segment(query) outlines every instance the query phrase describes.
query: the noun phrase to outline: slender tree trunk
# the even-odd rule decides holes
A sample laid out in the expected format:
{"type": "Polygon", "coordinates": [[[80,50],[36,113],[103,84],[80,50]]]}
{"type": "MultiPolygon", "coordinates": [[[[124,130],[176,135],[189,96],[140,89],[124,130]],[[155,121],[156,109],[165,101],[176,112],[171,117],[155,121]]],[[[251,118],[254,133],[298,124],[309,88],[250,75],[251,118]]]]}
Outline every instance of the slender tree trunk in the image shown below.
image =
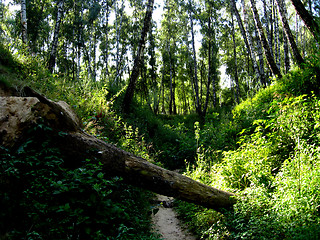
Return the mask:
{"type": "MultiPolygon", "coordinates": [[[[88,60],[84,62],[87,63],[88,78],[90,78],[92,76],[91,59],[88,49],[90,47],[90,43],[88,47],[85,43],[85,42],[83,38],[83,34],[81,34],[81,43],[83,47],[82,47],[84,55],[85,60],[88,60]]],[[[83,29],[82,27],[81,29],[83,29]]]]}
{"type": "Polygon", "coordinates": [[[284,45],[283,43],[284,51],[284,58],[285,72],[288,73],[290,69],[290,59],[289,54],[288,41],[287,36],[286,38],[284,31],[283,34],[283,39],[284,45]]]}
{"type": "Polygon", "coordinates": [[[97,63],[96,59],[97,51],[96,49],[97,45],[97,30],[96,32],[97,26],[93,25],[94,29],[93,28],[94,34],[93,40],[92,53],[92,74],[91,76],[93,81],[96,82],[97,78],[96,80],[97,74],[96,75],[97,70],[97,63]]]}
{"type": "Polygon", "coordinates": [[[120,70],[122,59],[122,52],[120,48],[120,36],[122,28],[123,17],[124,5],[124,0],[122,0],[121,7],[121,9],[120,10],[117,6],[117,0],[116,3],[116,12],[117,16],[115,21],[116,25],[116,71],[115,84],[118,85],[118,80],[120,77],[120,70]],[[120,15],[119,23],[118,24],[119,13],[120,15]]]}
{"type": "Polygon", "coordinates": [[[239,27],[244,41],[248,51],[248,53],[250,56],[250,58],[252,58],[251,53],[252,53],[248,40],[246,32],[243,25],[242,20],[236,6],[235,0],[230,0],[231,6],[232,7],[231,9],[236,17],[238,24],[239,27]]]}
{"type": "MultiPolygon", "coordinates": [[[[247,34],[248,38],[248,42],[250,47],[253,65],[257,76],[260,79],[261,85],[265,87],[266,85],[266,83],[264,71],[264,67],[263,54],[261,50],[261,46],[259,49],[259,45],[261,45],[259,39],[258,40],[258,57],[260,61],[260,66],[262,65],[262,69],[260,68],[260,70],[256,59],[256,54],[254,50],[254,48],[252,36],[251,34],[247,34]],[[262,63],[261,61],[262,59],[262,63]]],[[[242,0],[243,11],[244,17],[244,21],[246,29],[246,32],[250,33],[250,28],[248,20],[247,7],[244,0],[242,0]]]]}
{"type": "Polygon", "coordinates": [[[164,71],[162,71],[162,77],[161,84],[161,88],[160,92],[161,90],[162,100],[162,108],[161,110],[162,114],[166,114],[165,103],[165,93],[164,78],[164,71]]]}
{"type": "Polygon", "coordinates": [[[275,57],[276,63],[278,68],[281,69],[281,64],[280,47],[280,40],[279,25],[278,10],[277,12],[275,8],[274,12],[275,12],[274,18],[275,22],[274,26],[275,32],[275,57]]]}
{"type": "Polygon", "coordinates": [[[26,0],[21,0],[21,19],[22,35],[22,40],[24,44],[27,44],[28,40],[27,33],[27,19],[26,4],[26,0]]]}
{"type": "Polygon", "coordinates": [[[210,87],[212,76],[212,35],[211,16],[211,8],[209,12],[208,23],[208,73],[207,86],[206,99],[204,107],[202,113],[203,117],[205,117],[208,106],[210,93],[210,87]]]}
{"type": "Polygon", "coordinates": [[[59,35],[61,20],[62,22],[63,8],[64,0],[60,0],[58,4],[57,5],[58,10],[57,15],[55,27],[54,33],[50,55],[48,63],[48,68],[51,73],[52,73],[55,66],[57,49],[59,35]]]}
{"type": "Polygon", "coordinates": [[[259,39],[259,34],[257,29],[255,25],[254,27],[254,31],[257,41],[257,50],[259,62],[259,70],[262,77],[264,81],[262,85],[262,86],[266,86],[267,84],[265,71],[264,64],[263,49],[260,38],[259,39]]]}
{"type": "MultiPolygon", "coordinates": [[[[172,75],[173,73],[172,80],[172,98],[173,110],[173,114],[177,115],[177,110],[175,97],[176,85],[175,83],[176,79],[176,75],[175,64],[173,61],[172,66],[172,75]]],[[[175,40],[174,41],[174,49],[176,49],[175,40]]],[[[171,58],[171,62],[172,61],[175,59],[171,58]]]]}
{"type": "Polygon", "coordinates": [[[301,17],[305,24],[312,34],[318,43],[320,43],[320,27],[313,17],[312,16],[305,8],[303,4],[300,0],[291,0],[291,1],[300,17],[301,17]]]}
{"type": "Polygon", "coordinates": [[[169,57],[169,64],[170,80],[170,96],[169,109],[169,113],[170,115],[173,114],[173,103],[174,99],[173,84],[173,74],[172,63],[172,59],[170,43],[168,41],[167,43],[167,50],[169,57]]]}
{"type": "Polygon", "coordinates": [[[268,9],[272,6],[269,6],[268,0],[262,0],[263,4],[264,16],[266,24],[264,25],[266,25],[265,29],[266,29],[267,36],[270,52],[273,58],[273,52],[272,39],[273,41],[272,34],[272,28],[273,24],[272,19],[272,14],[270,13],[270,9],[268,9]]]}
{"type": "Polygon", "coordinates": [[[283,6],[284,5],[283,0],[277,0],[278,7],[281,17],[283,25],[287,38],[289,42],[294,56],[298,64],[300,65],[305,62],[304,61],[299,51],[293,36],[289,26],[289,24],[286,17],[287,14],[283,6]]]}
{"type": "Polygon", "coordinates": [[[231,12],[232,26],[232,34],[233,44],[234,62],[234,76],[236,85],[236,89],[235,94],[236,102],[239,103],[240,101],[240,96],[239,81],[238,77],[237,62],[237,57],[236,46],[235,35],[234,22],[233,15],[231,12]]]}
{"type": "Polygon", "coordinates": [[[108,65],[109,57],[109,21],[110,9],[109,2],[110,1],[106,0],[106,7],[105,20],[105,36],[106,40],[105,45],[104,59],[105,63],[105,74],[107,79],[108,79],[109,73],[108,65]]]}
{"type": "Polygon", "coordinates": [[[256,26],[258,30],[261,42],[262,42],[265,55],[266,55],[267,61],[271,70],[274,75],[280,77],[278,78],[282,78],[282,77],[281,73],[276,64],[273,57],[267,41],[265,37],[261,22],[260,21],[258,12],[255,4],[255,0],[250,0],[251,2],[251,8],[253,13],[256,26]]]}
{"type": "MultiPolygon", "coordinates": [[[[191,30],[192,44],[193,59],[194,77],[194,86],[196,102],[195,104],[196,108],[196,112],[200,115],[202,115],[202,112],[200,98],[199,98],[198,73],[197,65],[195,45],[194,34],[193,20],[190,8],[189,10],[189,17],[191,30]]],[[[189,2],[190,6],[189,6],[191,9],[191,2],[189,2]]]]}
{"type": "Polygon", "coordinates": [[[154,0],[148,0],[148,3],[146,12],[144,20],[144,25],[142,30],[138,48],[138,51],[134,61],[134,65],[131,73],[128,87],[126,91],[123,103],[123,109],[125,113],[129,113],[131,104],[133,97],[135,89],[137,79],[138,79],[140,71],[141,59],[145,46],[146,36],[149,30],[149,28],[151,21],[153,8],[154,0]]]}
{"type": "MultiPolygon", "coordinates": [[[[251,59],[253,64],[254,70],[257,76],[263,84],[265,87],[265,82],[263,78],[260,73],[256,60],[256,56],[253,50],[252,43],[252,38],[249,33],[248,36],[244,27],[239,13],[236,7],[236,5],[235,0],[231,0],[231,5],[234,13],[237,19],[238,24],[245,43],[249,54],[250,59],[251,59]]],[[[247,23],[247,15],[244,0],[242,0],[242,2],[244,14],[245,23],[247,23]]],[[[247,32],[249,29],[247,25],[247,27],[247,32]]]]}

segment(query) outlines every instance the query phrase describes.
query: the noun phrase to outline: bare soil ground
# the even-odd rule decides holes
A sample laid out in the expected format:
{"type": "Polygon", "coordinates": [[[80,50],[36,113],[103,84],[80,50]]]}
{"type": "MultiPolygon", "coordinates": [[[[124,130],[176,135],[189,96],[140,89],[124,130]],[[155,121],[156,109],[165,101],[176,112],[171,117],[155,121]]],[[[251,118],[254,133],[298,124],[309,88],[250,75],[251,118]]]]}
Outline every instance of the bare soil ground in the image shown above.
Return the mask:
{"type": "Polygon", "coordinates": [[[162,195],[156,195],[156,201],[159,202],[159,209],[156,213],[152,214],[152,219],[154,227],[154,231],[160,234],[164,240],[196,240],[197,238],[193,236],[181,222],[177,217],[177,214],[172,207],[172,203],[173,199],[162,195]]]}

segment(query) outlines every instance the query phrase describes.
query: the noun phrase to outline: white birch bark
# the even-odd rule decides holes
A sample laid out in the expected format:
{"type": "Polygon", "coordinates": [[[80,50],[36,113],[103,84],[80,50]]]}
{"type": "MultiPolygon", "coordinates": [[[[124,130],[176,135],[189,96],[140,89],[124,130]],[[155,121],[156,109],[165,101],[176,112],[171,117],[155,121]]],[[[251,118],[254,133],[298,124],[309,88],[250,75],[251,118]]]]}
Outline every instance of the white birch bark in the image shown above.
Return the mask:
{"type": "Polygon", "coordinates": [[[27,35],[27,21],[26,4],[26,0],[21,0],[21,19],[22,35],[22,39],[23,43],[27,44],[28,40],[27,35]]]}

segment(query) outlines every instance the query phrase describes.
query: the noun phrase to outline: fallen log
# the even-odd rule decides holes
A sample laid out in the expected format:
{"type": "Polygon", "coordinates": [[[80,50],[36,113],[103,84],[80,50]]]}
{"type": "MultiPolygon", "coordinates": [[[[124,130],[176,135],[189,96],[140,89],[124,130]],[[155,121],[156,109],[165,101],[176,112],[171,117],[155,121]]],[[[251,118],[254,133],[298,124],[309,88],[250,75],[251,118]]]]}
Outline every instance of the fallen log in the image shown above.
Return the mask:
{"type": "Polygon", "coordinates": [[[37,93],[29,88],[25,88],[23,92],[29,97],[0,97],[0,140],[2,145],[6,147],[13,147],[26,138],[28,130],[32,125],[37,124],[40,120],[52,128],[57,132],[62,131],[66,133],[61,136],[57,134],[56,141],[62,153],[72,160],[71,165],[77,165],[83,160],[93,158],[98,159],[103,165],[104,171],[109,175],[120,176],[130,184],[144,188],[163,195],[170,196],[217,210],[231,208],[236,201],[234,194],[211,187],[198,182],[178,173],[164,169],[130,153],[122,150],[110,144],[84,132],[81,128],[81,124],[76,115],[65,102],[54,102],[37,93]]]}

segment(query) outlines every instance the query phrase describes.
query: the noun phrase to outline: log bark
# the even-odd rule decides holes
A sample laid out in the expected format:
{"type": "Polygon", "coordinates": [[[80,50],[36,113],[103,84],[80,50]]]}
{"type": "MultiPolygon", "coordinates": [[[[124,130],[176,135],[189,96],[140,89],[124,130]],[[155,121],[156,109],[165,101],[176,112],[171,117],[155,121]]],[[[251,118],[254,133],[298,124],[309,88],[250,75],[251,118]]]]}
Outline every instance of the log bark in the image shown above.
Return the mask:
{"type": "Polygon", "coordinates": [[[87,159],[96,159],[103,164],[103,168],[108,176],[120,176],[130,184],[144,188],[163,195],[175,197],[179,199],[187,201],[218,210],[231,208],[236,201],[234,194],[217,189],[203,184],[175,172],[164,169],[149,162],[139,157],[133,155],[82,131],[80,123],[77,117],[68,105],[63,102],[54,102],[37,93],[30,88],[26,88],[23,92],[27,97],[0,97],[0,140],[2,145],[6,147],[13,147],[19,143],[21,139],[25,139],[29,128],[35,124],[40,120],[43,121],[57,133],[53,137],[62,154],[68,159],[67,165],[71,167],[78,167],[87,159]],[[64,134],[57,134],[63,130],[64,134]]]}

